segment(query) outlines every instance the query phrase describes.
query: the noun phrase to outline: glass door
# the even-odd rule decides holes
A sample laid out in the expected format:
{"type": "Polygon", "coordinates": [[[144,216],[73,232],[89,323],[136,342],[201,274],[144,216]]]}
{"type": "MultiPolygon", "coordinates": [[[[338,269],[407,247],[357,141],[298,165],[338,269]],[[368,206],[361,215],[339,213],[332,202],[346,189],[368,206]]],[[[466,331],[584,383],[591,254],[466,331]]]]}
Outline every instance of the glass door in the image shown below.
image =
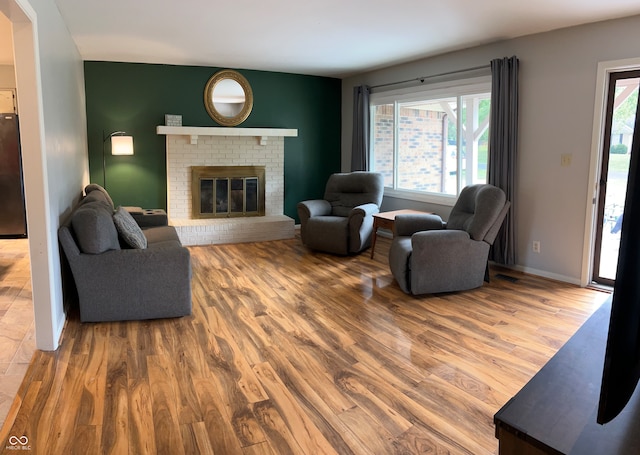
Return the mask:
{"type": "Polygon", "coordinates": [[[610,75],[605,121],[605,128],[601,163],[602,161],[599,195],[597,210],[597,226],[592,279],[595,283],[612,286],[615,282],[620,236],[630,159],[630,153],[638,102],[638,94],[640,83],[640,70],[614,73],[610,75]]]}

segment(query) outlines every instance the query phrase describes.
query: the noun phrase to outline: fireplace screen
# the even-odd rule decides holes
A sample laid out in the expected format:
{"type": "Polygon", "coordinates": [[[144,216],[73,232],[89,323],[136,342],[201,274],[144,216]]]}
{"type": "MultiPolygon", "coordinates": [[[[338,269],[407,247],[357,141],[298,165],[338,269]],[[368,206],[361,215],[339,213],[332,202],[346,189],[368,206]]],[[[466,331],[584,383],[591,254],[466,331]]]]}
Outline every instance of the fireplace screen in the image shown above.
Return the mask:
{"type": "Polygon", "coordinates": [[[244,216],[263,216],[265,212],[264,207],[264,166],[224,166],[220,167],[192,167],[192,184],[193,218],[201,218],[244,216]]]}

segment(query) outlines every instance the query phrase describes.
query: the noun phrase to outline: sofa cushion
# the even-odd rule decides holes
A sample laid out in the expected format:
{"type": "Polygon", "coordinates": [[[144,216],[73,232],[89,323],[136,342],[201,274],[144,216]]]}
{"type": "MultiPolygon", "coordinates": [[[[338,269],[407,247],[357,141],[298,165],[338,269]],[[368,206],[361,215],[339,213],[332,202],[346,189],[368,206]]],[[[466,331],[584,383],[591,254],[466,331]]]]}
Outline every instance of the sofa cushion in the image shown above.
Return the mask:
{"type": "Polygon", "coordinates": [[[89,254],[99,254],[109,250],[119,250],[118,234],[112,218],[112,212],[109,206],[106,202],[96,201],[94,202],[86,203],[77,208],[74,212],[71,219],[71,225],[74,232],[81,252],[89,254]]]}
{"type": "Polygon", "coordinates": [[[117,231],[126,243],[128,245],[133,248],[140,249],[145,249],[147,246],[147,240],[141,229],[130,214],[126,211],[124,207],[119,206],[113,215],[113,221],[115,224],[117,231]]]}
{"type": "Polygon", "coordinates": [[[112,199],[107,191],[101,186],[97,184],[90,184],[85,187],[85,194],[88,195],[93,191],[97,191],[103,194],[106,200],[110,205],[111,206],[111,210],[113,211],[115,207],[112,199]]]}

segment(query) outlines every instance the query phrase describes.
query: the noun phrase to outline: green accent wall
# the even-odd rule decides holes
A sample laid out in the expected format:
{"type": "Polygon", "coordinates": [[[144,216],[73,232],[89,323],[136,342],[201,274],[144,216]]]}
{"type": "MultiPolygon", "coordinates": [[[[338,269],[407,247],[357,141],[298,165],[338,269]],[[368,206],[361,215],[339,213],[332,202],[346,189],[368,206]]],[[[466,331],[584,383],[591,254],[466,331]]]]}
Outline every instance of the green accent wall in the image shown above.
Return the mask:
{"type": "MultiPolygon", "coordinates": [[[[205,85],[212,74],[224,68],[87,61],[84,63],[90,176],[92,182],[105,185],[116,205],[135,206],[146,208],[166,208],[166,155],[165,136],[156,134],[156,127],[164,124],[164,114],[181,114],[183,126],[218,126],[206,112],[203,99],[205,85]],[[103,142],[103,136],[115,131],[125,131],[134,137],[134,156],[111,156],[110,141],[103,142]],[[106,181],[103,180],[103,145],[106,162],[106,181]]],[[[321,197],[329,174],[340,171],[341,103],[341,80],[333,78],[250,70],[238,70],[250,83],[254,96],[254,105],[250,116],[239,127],[265,127],[298,129],[298,137],[285,138],[285,182],[284,213],[298,221],[295,205],[301,200],[321,197]]]]}

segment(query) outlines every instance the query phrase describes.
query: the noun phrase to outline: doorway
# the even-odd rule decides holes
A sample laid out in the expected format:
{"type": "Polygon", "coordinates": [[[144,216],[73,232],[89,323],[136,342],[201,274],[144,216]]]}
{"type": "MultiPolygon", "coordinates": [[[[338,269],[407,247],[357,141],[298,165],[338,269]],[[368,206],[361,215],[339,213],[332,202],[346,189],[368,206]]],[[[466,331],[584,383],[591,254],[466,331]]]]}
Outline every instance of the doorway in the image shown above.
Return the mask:
{"type": "MultiPolygon", "coordinates": [[[[0,305],[0,325],[5,332],[0,339],[0,427],[8,416],[16,394],[36,349],[35,336],[34,308],[32,294],[29,242],[26,238],[26,222],[23,209],[17,211],[16,202],[7,201],[6,192],[20,190],[20,204],[23,204],[22,180],[17,186],[16,169],[22,170],[22,160],[18,149],[9,154],[9,145],[16,146],[7,136],[7,115],[2,115],[1,129],[4,147],[0,156],[2,196],[6,198],[0,205],[4,209],[3,214],[14,212],[14,217],[5,217],[0,224],[0,305]]],[[[4,114],[12,113],[17,118],[15,64],[13,57],[13,48],[12,25],[8,18],[0,10],[0,90],[6,96],[0,104],[0,112],[4,114]]],[[[17,120],[14,120],[11,125],[11,135],[16,134],[17,120]]]]}
{"type": "Polygon", "coordinates": [[[620,236],[630,159],[630,153],[638,102],[638,95],[640,84],[640,70],[610,72],[606,100],[605,117],[601,155],[601,164],[596,214],[597,218],[592,269],[592,282],[602,285],[613,286],[615,282],[620,236]]]}

